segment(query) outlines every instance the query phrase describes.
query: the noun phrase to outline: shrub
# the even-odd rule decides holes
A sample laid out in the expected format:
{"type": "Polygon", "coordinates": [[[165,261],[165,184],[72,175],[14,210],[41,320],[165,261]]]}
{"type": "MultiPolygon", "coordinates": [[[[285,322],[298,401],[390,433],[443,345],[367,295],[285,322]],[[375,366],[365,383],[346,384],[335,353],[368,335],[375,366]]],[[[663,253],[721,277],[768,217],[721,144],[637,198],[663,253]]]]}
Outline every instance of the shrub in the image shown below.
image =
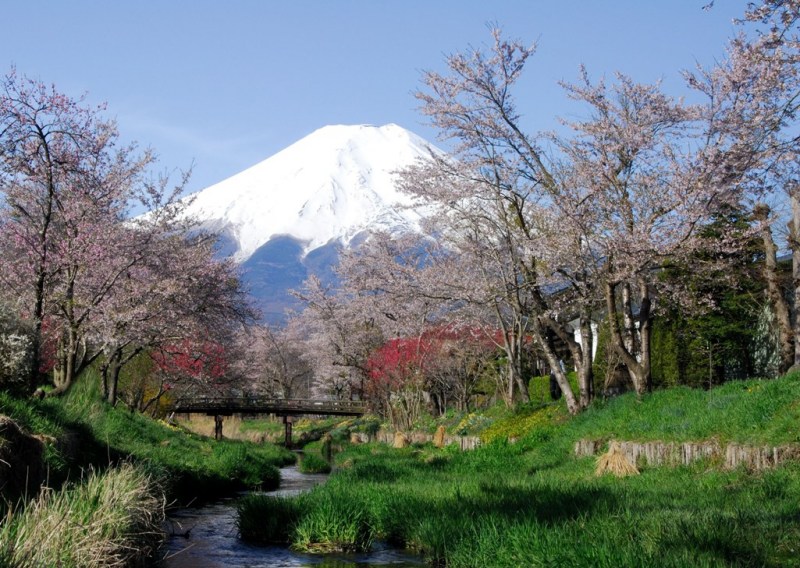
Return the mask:
{"type": "Polygon", "coordinates": [[[0,385],[4,389],[18,389],[26,386],[32,363],[32,345],[31,330],[21,322],[8,306],[4,302],[0,302],[0,385]]]}
{"type": "Polygon", "coordinates": [[[543,441],[549,438],[552,429],[554,425],[565,419],[565,412],[562,406],[557,404],[551,404],[546,406],[536,408],[525,413],[516,413],[506,418],[498,420],[483,432],[481,436],[482,441],[487,443],[502,439],[518,439],[537,431],[537,437],[543,441]]]}

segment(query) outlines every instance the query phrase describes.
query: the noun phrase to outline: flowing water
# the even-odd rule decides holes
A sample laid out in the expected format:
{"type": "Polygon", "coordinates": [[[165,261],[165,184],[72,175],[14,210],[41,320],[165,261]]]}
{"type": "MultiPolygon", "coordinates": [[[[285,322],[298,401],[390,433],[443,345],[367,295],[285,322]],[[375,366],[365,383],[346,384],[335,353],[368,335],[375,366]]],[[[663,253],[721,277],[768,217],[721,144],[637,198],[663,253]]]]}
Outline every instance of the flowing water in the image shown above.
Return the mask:
{"type": "MultiPolygon", "coordinates": [[[[231,568],[235,567],[264,568],[314,567],[319,568],[365,568],[383,566],[398,568],[418,567],[425,564],[419,558],[400,551],[378,546],[368,553],[354,554],[309,555],[294,552],[284,547],[264,547],[249,545],[238,538],[235,524],[236,512],[234,499],[229,499],[198,508],[187,508],[175,512],[169,517],[173,534],[168,540],[162,552],[164,559],[159,566],[166,568],[231,568]]],[[[272,493],[279,495],[294,495],[325,481],[327,475],[318,474],[312,475],[302,474],[293,466],[282,469],[281,488],[272,493]]]]}

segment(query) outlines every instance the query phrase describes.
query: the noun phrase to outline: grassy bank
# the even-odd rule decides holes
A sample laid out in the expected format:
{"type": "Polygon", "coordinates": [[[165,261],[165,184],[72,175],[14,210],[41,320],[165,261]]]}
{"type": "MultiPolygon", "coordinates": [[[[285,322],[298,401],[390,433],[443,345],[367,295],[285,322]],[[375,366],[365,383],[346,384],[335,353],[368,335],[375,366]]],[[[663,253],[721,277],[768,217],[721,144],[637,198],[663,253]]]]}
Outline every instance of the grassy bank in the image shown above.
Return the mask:
{"type": "Polygon", "coordinates": [[[258,444],[229,440],[216,441],[120,408],[113,408],[101,401],[98,376],[87,372],[64,397],[41,400],[19,399],[0,392],[0,413],[11,417],[25,432],[37,434],[43,449],[46,473],[21,500],[3,492],[5,517],[0,526],[0,566],[20,567],[39,566],[87,567],[96,566],[129,566],[146,557],[160,544],[165,504],[197,502],[246,488],[272,489],[278,486],[280,479],[278,467],[294,462],[295,454],[270,444],[258,444]],[[36,496],[39,482],[47,486],[36,496]]]}
{"type": "Polygon", "coordinates": [[[374,445],[350,447],[336,457],[339,468],[327,483],[296,499],[293,506],[254,498],[241,508],[240,527],[256,526],[255,520],[287,515],[281,534],[261,535],[260,540],[287,540],[300,550],[358,549],[378,538],[421,551],[433,563],[456,567],[481,566],[800,566],[800,463],[792,463],[767,472],[724,471],[719,464],[706,461],[678,468],[642,468],[641,475],[624,478],[594,475],[595,459],[573,457],[572,446],[580,438],[681,441],[712,438],[743,443],[800,443],[800,380],[795,376],[773,381],[732,383],[708,392],[676,389],[655,393],[641,399],[628,395],[602,403],[578,418],[569,418],[555,406],[525,409],[498,419],[486,431],[487,444],[471,453],[425,446],[398,450],[374,445]],[[506,441],[512,433],[516,443],[506,441]]]}
{"type": "Polygon", "coordinates": [[[279,485],[279,467],[294,462],[296,456],[283,448],[270,444],[255,444],[234,440],[217,441],[120,408],[112,408],[100,399],[98,376],[87,372],[64,397],[40,401],[15,399],[0,394],[0,413],[8,414],[29,431],[45,434],[54,441],[46,446],[46,454],[52,481],[57,485],[73,472],[89,466],[103,467],[120,460],[130,460],[157,471],[160,478],[165,480],[167,493],[171,498],[186,502],[226,494],[238,489],[249,488],[272,489],[279,485]]]}

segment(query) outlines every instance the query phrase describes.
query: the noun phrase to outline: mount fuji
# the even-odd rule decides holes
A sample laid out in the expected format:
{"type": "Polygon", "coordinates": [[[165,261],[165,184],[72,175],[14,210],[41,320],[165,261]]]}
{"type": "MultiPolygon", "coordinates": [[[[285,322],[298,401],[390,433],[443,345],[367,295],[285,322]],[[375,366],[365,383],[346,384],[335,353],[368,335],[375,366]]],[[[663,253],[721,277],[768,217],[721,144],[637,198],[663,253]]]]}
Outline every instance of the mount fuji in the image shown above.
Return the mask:
{"type": "Polygon", "coordinates": [[[370,231],[379,229],[397,233],[418,230],[422,211],[410,207],[411,199],[396,188],[397,171],[440,151],[419,136],[392,123],[379,127],[367,125],[339,125],[323,127],[260,163],[193,195],[186,212],[201,221],[203,227],[221,235],[220,254],[231,257],[241,265],[243,278],[267,322],[282,321],[286,309],[296,304],[287,291],[299,287],[310,274],[316,274],[324,281],[331,281],[341,247],[354,247],[368,237],[370,231]]]}

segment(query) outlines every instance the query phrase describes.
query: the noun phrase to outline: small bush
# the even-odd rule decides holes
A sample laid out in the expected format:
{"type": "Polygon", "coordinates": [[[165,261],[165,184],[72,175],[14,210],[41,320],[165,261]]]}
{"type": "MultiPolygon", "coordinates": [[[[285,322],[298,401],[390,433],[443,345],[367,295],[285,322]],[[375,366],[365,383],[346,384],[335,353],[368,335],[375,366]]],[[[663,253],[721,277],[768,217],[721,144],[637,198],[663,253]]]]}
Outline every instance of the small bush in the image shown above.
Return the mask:
{"type": "Polygon", "coordinates": [[[537,438],[545,441],[549,438],[554,426],[565,419],[566,413],[561,405],[552,404],[542,407],[529,408],[526,412],[517,412],[503,419],[498,420],[483,432],[481,436],[482,441],[486,443],[502,439],[518,439],[535,433],[537,438]]]}

